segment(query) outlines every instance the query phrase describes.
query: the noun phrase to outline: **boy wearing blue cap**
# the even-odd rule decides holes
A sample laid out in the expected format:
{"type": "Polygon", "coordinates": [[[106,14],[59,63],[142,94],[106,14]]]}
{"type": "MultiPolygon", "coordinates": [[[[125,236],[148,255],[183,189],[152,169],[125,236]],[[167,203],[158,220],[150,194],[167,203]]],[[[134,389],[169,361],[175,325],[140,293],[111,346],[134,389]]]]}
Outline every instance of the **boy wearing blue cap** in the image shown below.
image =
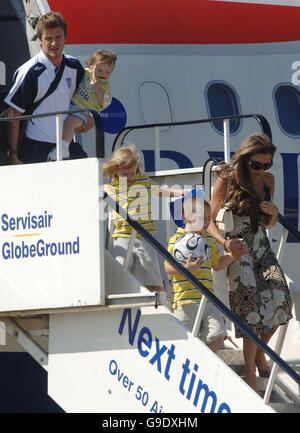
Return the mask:
{"type": "MultiPolygon", "coordinates": [[[[229,254],[221,256],[216,242],[214,238],[208,234],[207,229],[210,223],[211,216],[211,212],[209,203],[199,196],[203,195],[201,193],[191,194],[195,197],[186,197],[182,202],[182,206],[183,222],[177,221],[178,228],[175,234],[170,237],[168,244],[168,252],[173,254],[174,246],[179,237],[187,233],[192,233],[199,234],[204,237],[209,247],[209,258],[204,264],[204,259],[200,256],[196,260],[192,261],[192,253],[188,258],[184,266],[187,269],[208,289],[213,292],[213,280],[211,268],[217,271],[223,269],[231,264],[235,259],[229,254]]],[[[194,323],[202,296],[202,293],[173,266],[166,259],[165,264],[165,271],[172,276],[173,289],[171,307],[175,316],[192,331],[194,323]]],[[[209,348],[215,352],[219,349],[223,342],[226,335],[225,321],[221,312],[211,303],[207,301],[204,312],[199,332],[199,338],[207,344],[209,348]]]]}

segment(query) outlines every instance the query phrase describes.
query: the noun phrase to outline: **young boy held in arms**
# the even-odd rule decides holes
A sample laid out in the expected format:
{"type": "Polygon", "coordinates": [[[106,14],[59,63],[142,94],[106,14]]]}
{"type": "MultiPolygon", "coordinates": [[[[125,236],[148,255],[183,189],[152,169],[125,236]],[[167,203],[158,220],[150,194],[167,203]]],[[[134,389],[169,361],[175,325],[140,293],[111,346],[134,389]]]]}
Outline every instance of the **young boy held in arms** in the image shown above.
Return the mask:
{"type": "MultiPolygon", "coordinates": [[[[89,67],[85,69],[85,74],[72,98],[70,109],[88,108],[95,109],[98,113],[110,105],[112,98],[112,93],[109,80],[114,69],[117,58],[116,54],[112,51],[108,50],[97,50],[90,58],[86,60],[86,65],[89,67]]],[[[62,139],[62,155],[64,159],[69,159],[69,146],[73,138],[75,131],[80,129],[91,118],[88,114],[79,112],[68,116],[64,123],[62,139]]],[[[49,160],[56,160],[56,148],[47,155],[49,160]]]]}

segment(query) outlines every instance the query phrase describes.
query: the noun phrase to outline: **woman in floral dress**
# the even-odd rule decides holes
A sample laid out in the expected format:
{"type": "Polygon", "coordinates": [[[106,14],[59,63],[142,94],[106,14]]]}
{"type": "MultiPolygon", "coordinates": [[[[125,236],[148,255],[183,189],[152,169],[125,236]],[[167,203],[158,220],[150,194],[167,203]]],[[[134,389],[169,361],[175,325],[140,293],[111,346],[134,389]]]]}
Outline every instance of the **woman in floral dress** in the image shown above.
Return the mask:
{"type": "MultiPolygon", "coordinates": [[[[291,318],[291,298],[284,275],[271,248],[266,232],[266,228],[271,228],[277,222],[278,208],[271,202],[274,194],[274,176],[267,171],[272,165],[273,158],[276,148],[265,134],[256,133],[251,135],[244,140],[230,163],[222,165],[213,192],[211,200],[212,220],[209,231],[224,248],[234,254],[238,249],[243,250],[245,254],[233,262],[228,268],[229,298],[231,310],[267,344],[279,325],[286,324],[291,318]],[[224,241],[213,220],[225,200],[230,204],[234,217],[234,230],[226,234],[224,241]]],[[[255,369],[257,367],[260,375],[267,378],[270,373],[270,368],[267,363],[264,352],[237,327],[235,327],[236,337],[243,337],[243,348],[246,370],[246,382],[257,392],[255,369]]]]}

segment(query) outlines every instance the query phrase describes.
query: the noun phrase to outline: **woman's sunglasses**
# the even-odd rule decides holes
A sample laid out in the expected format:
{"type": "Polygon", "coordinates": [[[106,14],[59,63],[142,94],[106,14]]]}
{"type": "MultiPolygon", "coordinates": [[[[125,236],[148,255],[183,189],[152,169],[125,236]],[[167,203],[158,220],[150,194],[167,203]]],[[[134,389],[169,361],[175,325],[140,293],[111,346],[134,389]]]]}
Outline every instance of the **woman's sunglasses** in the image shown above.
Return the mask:
{"type": "Polygon", "coordinates": [[[249,166],[253,169],[258,171],[263,169],[265,171],[271,168],[273,164],[273,163],[272,159],[269,163],[266,163],[264,164],[258,161],[252,160],[250,158],[249,162],[249,166]]]}

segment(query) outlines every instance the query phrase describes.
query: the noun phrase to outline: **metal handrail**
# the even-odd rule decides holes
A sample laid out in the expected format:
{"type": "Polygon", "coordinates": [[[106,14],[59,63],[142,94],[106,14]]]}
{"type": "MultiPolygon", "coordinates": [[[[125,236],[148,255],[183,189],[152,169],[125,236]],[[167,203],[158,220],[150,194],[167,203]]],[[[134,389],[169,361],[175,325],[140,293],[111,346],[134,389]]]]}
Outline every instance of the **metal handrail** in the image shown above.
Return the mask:
{"type": "Polygon", "coordinates": [[[300,241],[300,233],[285,217],[279,213],[278,216],[278,222],[290,233],[299,241],[300,241]]]}
{"type": "Polygon", "coordinates": [[[259,124],[262,131],[264,133],[272,140],[272,134],[270,126],[267,120],[263,115],[259,114],[250,114],[246,115],[225,116],[206,119],[195,120],[191,121],[185,121],[164,123],[150,124],[142,125],[128,126],[119,132],[115,139],[112,148],[112,152],[117,148],[122,146],[124,138],[128,135],[127,134],[133,130],[154,128],[163,127],[190,125],[196,124],[209,123],[218,121],[243,119],[248,118],[252,118],[256,120],[259,124]]]}
{"type": "Polygon", "coordinates": [[[203,170],[203,181],[202,183],[204,187],[205,195],[205,199],[209,202],[210,202],[211,196],[211,183],[212,185],[211,179],[212,171],[214,166],[218,166],[221,161],[221,157],[220,159],[216,158],[210,158],[204,163],[203,170]]]}
{"type": "MultiPolygon", "coordinates": [[[[279,213],[277,220],[283,227],[283,231],[279,247],[277,253],[277,259],[279,264],[282,257],[283,249],[289,232],[296,237],[295,238],[300,242],[300,233],[287,221],[288,220],[279,213]]],[[[286,385],[282,384],[280,380],[277,376],[278,370],[278,366],[275,362],[272,367],[270,375],[265,391],[264,398],[264,403],[268,404],[274,384],[275,383],[281,387],[284,385],[284,389],[291,396],[293,400],[299,402],[300,399],[295,397],[291,391],[286,385]]],[[[288,324],[287,324],[280,327],[274,351],[279,354],[280,354],[284,343],[287,331],[288,324]]],[[[286,276],[287,280],[289,278],[286,276]]]]}
{"type": "Polygon", "coordinates": [[[104,129],[102,121],[99,115],[96,110],[87,108],[79,108],[81,109],[63,111],[51,112],[40,114],[19,116],[17,117],[10,117],[0,118],[0,122],[7,122],[17,120],[25,120],[34,118],[38,118],[54,116],[58,116],[68,114],[83,112],[87,114],[93,118],[95,129],[96,153],[96,158],[104,158],[105,154],[104,137],[104,129]]]}
{"type": "Polygon", "coordinates": [[[154,249],[158,251],[161,256],[169,262],[203,294],[227,317],[234,323],[261,349],[283,370],[300,385],[300,377],[282,358],[260,339],[256,335],[253,331],[224,304],[208,289],[189,271],[180,264],[176,260],[162,245],[141,226],[138,222],[133,220],[121,206],[117,203],[104,191],[103,198],[111,208],[112,208],[136,230],[154,249]]]}

